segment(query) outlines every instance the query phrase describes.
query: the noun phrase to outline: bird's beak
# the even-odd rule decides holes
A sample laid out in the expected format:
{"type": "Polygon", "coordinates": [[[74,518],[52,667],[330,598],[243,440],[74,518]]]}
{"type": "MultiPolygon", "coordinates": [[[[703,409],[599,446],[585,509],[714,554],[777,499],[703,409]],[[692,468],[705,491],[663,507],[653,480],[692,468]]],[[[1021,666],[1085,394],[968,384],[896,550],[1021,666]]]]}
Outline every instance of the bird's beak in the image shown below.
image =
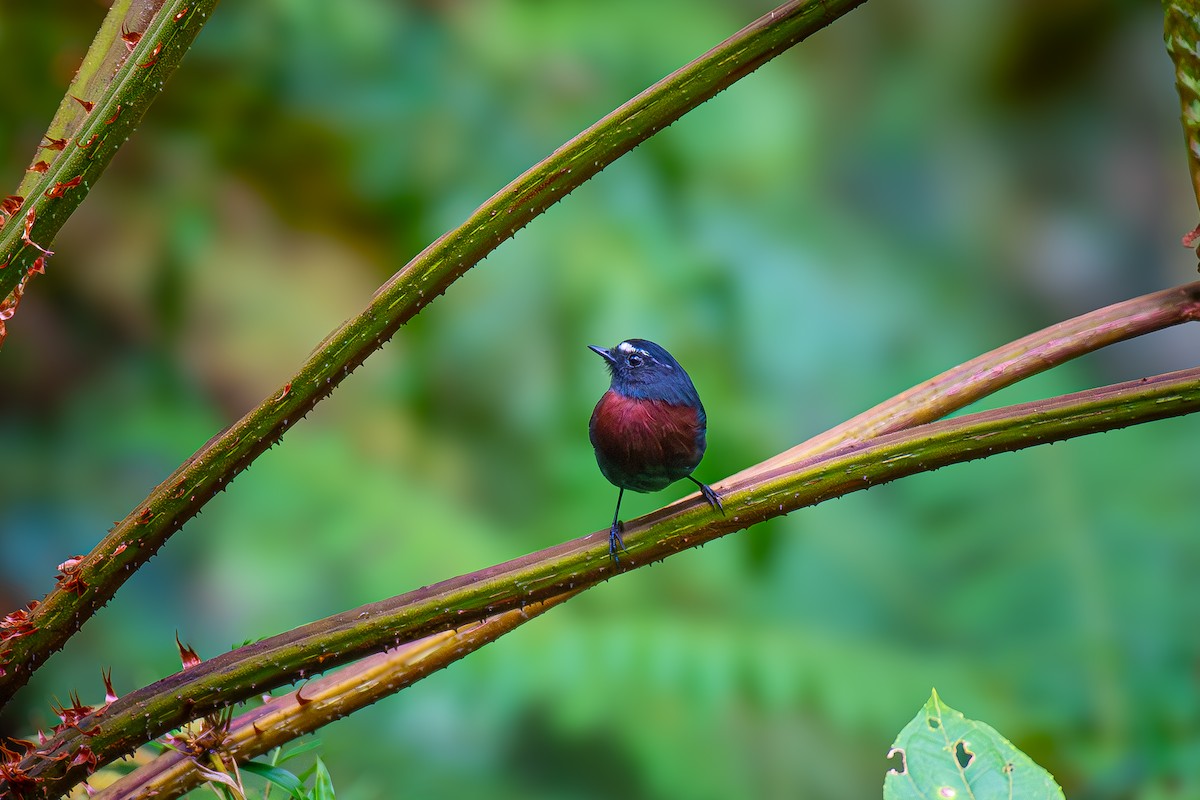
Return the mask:
{"type": "Polygon", "coordinates": [[[616,365],[616,358],[609,349],[594,345],[588,345],[588,348],[602,357],[611,365],[616,365]]]}

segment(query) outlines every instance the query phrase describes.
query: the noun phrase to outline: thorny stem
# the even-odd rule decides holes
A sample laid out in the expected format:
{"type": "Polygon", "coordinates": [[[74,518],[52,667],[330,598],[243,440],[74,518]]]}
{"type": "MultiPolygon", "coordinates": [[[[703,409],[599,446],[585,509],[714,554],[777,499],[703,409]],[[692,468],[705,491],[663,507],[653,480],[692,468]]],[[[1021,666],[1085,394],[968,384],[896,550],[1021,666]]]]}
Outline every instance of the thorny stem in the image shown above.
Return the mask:
{"type": "Polygon", "coordinates": [[[799,464],[755,468],[724,490],[726,515],[717,514],[695,495],[627,524],[625,538],[629,553],[615,569],[607,551],[607,529],[487,569],[344,612],[212,658],[127,695],[55,736],[16,766],[38,781],[37,795],[52,795],[86,774],[84,765],[69,766],[71,754],[85,744],[102,764],[183,723],[266,690],[372,653],[571,591],[587,589],[619,572],[635,569],[773,517],[917,473],[1014,450],[1200,411],[1200,367],[1145,379],[923,425],[863,443],[852,443],[799,464]]]}
{"type": "Polygon", "coordinates": [[[876,406],[766,461],[762,467],[796,463],[848,441],[863,440],[933,421],[1033,375],[1111,344],[1181,323],[1200,320],[1200,281],[1123,301],[1050,326],[963,363],[876,406]]]}
{"type": "Polygon", "coordinates": [[[55,236],[126,141],[174,71],[217,4],[217,0],[122,0],[113,4],[34,155],[16,194],[0,207],[0,312],[0,344],[4,334],[4,323],[11,315],[29,276],[45,270],[55,236]]]}
{"type": "Polygon", "coordinates": [[[366,309],[330,334],[288,382],[232,426],[214,437],[157,487],[78,564],[71,581],[54,589],[28,616],[27,634],[0,644],[0,706],[27,681],[35,669],[116,593],[117,589],[220,490],[273,444],[403,325],[481,259],[539,214],[632,148],[798,42],[860,5],[866,0],[793,0],[767,14],[696,60],[655,84],[559,148],[488,200],[463,223],[434,242],[379,289],[366,309]]]}
{"type": "MultiPolygon", "coordinates": [[[[732,481],[785,464],[794,464],[851,440],[863,440],[933,420],[1023,378],[1074,357],[1138,333],[1197,318],[1200,313],[1200,283],[1193,283],[1122,302],[1046,328],[967,362],[905,392],[824,433],[726,481],[732,481]]],[[[426,653],[436,654],[453,645],[457,659],[491,639],[475,644],[478,628],[436,634],[387,653],[371,656],[304,689],[306,697],[318,693],[342,714],[351,713],[363,699],[370,703],[377,699],[372,691],[367,701],[354,676],[387,670],[388,680],[367,682],[372,690],[398,691],[426,674],[410,675],[433,660],[426,653]],[[338,685],[349,687],[340,699],[338,685]],[[396,683],[396,689],[385,689],[385,682],[396,683]],[[413,667],[414,652],[423,655],[413,667]]],[[[307,702],[299,703],[295,692],[235,719],[226,753],[241,761],[313,730],[324,721],[307,702]],[[277,714],[287,721],[277,727],[266,714],[277,714]],[[307,709],[309,725],[296,721],[307,709]]],[[[98,796],[102,798],[130,798],[151,788],[157,793],[184,791],[203,779],[182,753],[165,753],[98,796]]],[[[517,611],[479,624],[490,625],[517,611]]],[[[531,618],[530,605],[520,612],[531,618]]],[[[553,602],[565,599],[561,594],[553,602]]]]}
{"type": "MultiPolygon", "coordinates": [[[[640,566],[647,558],[664,557],[674,551],[702,543],[776,514],[771,507],[776,499],[780,500],[778,513],[785,513],[795,508],[909,474],[972,458],[983,457],[991,452],[1019,449],[1043,441],[1051,441],[1169,416],[1194,412],[1197,408],[1200,376],[1194,370],[1141,382],[1074,395],[1038,404],[1031,404],[925,426],[918,431],[907,431],[889,436],[865,446],[849,445],[832,454],[827,453],[803,465],[796,462],[803,455],[794,450],[741,475],[738,480],[729,482],[726,496],[737,502],[744,515],[735,516],[731,522],[718,520],[689,529],[685,518],[690,516],[700,518],[704,511],[692,502],[682,503],[631,524],[629,531],[634,550],[645,558],[640,562],[625,564],[626,568],[640,566]],[[921,433],[929,433],[928,450],[910,438],[921,433]],[[820,474],[801,482],[802,476],[815,472],[820,474]],[[668,526],[677,521],[683,528],[672,529],[668,526]],[[815,486],[825,486],[823,491],[808,491],[815,486]],[[752,495],[759,491],[763,493],[758,499],[752,495]],[[866,461],[855,461],[856,457],[866,457],[866,461]],[[790,503],[786,497],[788,491],[792,493],[790,503]],[[1016,432],[1025,428],[1025,436],[1016,432]]],[[[486,612],[512,604],[511,598],[527,590],[532,584],[520,582],[527,573],[536,576],[536,569],[540,561],[538,556],[531,556],[440,585],[453,595],[454,587],[464,582],[476,584],[476,590],[488,586],[487,582],[511,579],[508,598],[494,592],[489,596],[495,603],[487,607],[486,612]]],[[[562,174],[545,176],[540,184],[521,181],[548,175],[536,167],[490,201],[480,211],[487,209],[507,192],[513,190],[519,202],[508,210],[511,222],[523,225],[528,221],[519,213],[527,209],[529,200],[545,193],[559,191],[564,194],[574,188],[569,180],[562,180],[562,174]]],[[[607,564],[602,556],[597,564],[596,554],[604,551],[595,534],[580,541],[588,544],[582,552],[589,571],[572,574],[571,591],[577,591],[591,585],[606,575],[607,564]]],[[[429,272],[422,276],[415,272],[410,276],[418,279],[410,283],[404,279],[407,268],[380,291],[380,295],[403,301],[406,283],[408,293],[420,285],[420,277],[430,278],[435,275],[437,264],[429,262],[429,272]]],[[[209,685],[209,695],[202,703],[196,701],[193,693],[179,710],[181,714],[185,709],[199,713],[202,708],[216,708],[234,701],[227,697],[215,697],[223,691],[221,685],[209,685]]],[[[442,619],[439,623],[437,614],[426,609],[427,617],[406,615],[417,623],[404,628],[404,636],[419,635],[420,630],[434,630],[438,624],[453,624],[454,619],[442,619]]],[[[569,543],[544,552],[541,557],[579,558],[579,543],[569,543]]],[[[388,336],[407,318],[397,311],[399,303],[388,307],[392,327],[377,328],[388,336]]],[[[134,701],[129,698],[141,697],[140,703],[149,703],[153,698],[152,690],[172,680],[168,679],[124,699],[129,707],[134,701]]],[[[475,603],[471,610],[460,608],[458,612],[479,613],[477,604],[489,598],[473,590],[469,595],[475,603]]],[[[222,673],[219,666],[208,671],[207,675],[223,674],[227,678],[237,677],[237,664],[230,661],[228,672],[222,673]]],[[[859,4],[860,2],[828,3],[839,8],[831,13],[831,18],[842,14],[859,4]]],[[[831,446],[833,442],[845,439],[846,435],[835,434],[812,446],[818,450],[831,446]]],[[[326,355],[339,340],[338,334],[345,332],[349,324],[326,341],[326,355]]],[[[187,673],[190,678],[204,679],[200,669],[219,660],[215,659],[187,673]]],[[[339,363],[344,373],[361,361],[348,358],[339,363]]],[[[536,590],[547,599],[561,596],[551,588],[536,590]]],[[[615,153],[613,159],[646,137],[649,133],[639,139],[635,136],[625,149],[615,153]]],[[[430,597],[420,598],[415,592],[410,598],[415,604],[428,603],[430,597]]],[[[453,232],[430,247],[422,257],[453,236],[453,232]]],[[[894,421],[894,425],[882,424],[876,431],[893,429],[895,425],[912,424],[894,421]]],[[[246,465],[247,461],[221,476],[230,477],[246,465]]],[[[272,430],[278,436],[287,425],[286,418],[281,425],[272,430]]],[[[269,642],[281,641],[286,650],[288,633],[269,642]]],[[[386,618],[386,602],[379,607],[381,621],[386,618]]],[[[201,685],[190,680],[167,690],[173,691],[183,685],[201,685]]],[[[301,630],[313,629],[338,618],[332,618],[301,630]]],[[[861,438],[872,435],[868,430],[860,434],[851,433],[847,435],[861,438]]],[[[68,731],[64,738],[79,738],[78,731],[68,731]]],[[[245,653],[246,658],[261,659],[263,655],[256,653],[245,653]]],[[[304,676],[307,666],[300,666],[295,676],[304,676]]],[[[440,609],[443,617],[450,612],[450,604],[440,609]]],[[[178,518],[174,522],[176,528],[189,514],[178,518]]],[[[290,383],[280,397],[274,399],[281,400],[287,396],[290,383]]],[[[305,411],[319,400],[319,396],[301,410],[305,411]]],[[[329,666],[316,659],[316,669],[329,666]]],[[[415,313],[424,303],[418,303],[408,316],[415,313]]],[[[443,289],[458,275],[454,275],[444,282],[443,289]]],[[[55,740],[58,746],[69,748],[64,741],[55,740]]],[[[482,236],[484,226],[473,229],[482,236]]],[[[459,267],[464,271],[471,266],[460,263],[459,267]]],[[[110,727],[117,721],[115,717],[109,717],[110,727]]],[[[649,92],[632,101],[630,105],[645,97],[649,92]]],[[[342,377],[334,374],[332,384],[342,377]]],[[[501,235],[491,246],[506,238],[501,235]]],[[[724,84],[715,88],[712,93],[724,88],[724,84]]],[[[529,215],[529,220],[545,207],[529,215]]],[[[398,615],[395,620],[402,621],[405,615],[398,615]]],[[[883,414],[890,417],[895,408],[883,414]]],[[[337,663],[344,663],[340,652],[337,663]]],[[[557,154],[562,154],[576,139],[557,154]]],[[[421,261],[419,256],[409,268],[421,261]]],[[[428,285],[435,286],[437,280],[431,280],[428,285]]],[[[368,330],[360,333],[360,338],[368,334],[368,330]]],[[[51,650],[40,650],[43,656],[51,650]]],[[[538,166],[549,165],[552,159],[538,166]]],[[[1194,296],[1187,299],[1194,305],[1194,296]]],[[[548,206],[555,198],[545,201],[548,206]]],[[[669,123],[669,115],[662,117],[669,123]]],[[[470,221],[463,228],[471,228],[470,221]]],[[[468,252],[470,248],[465,248],[459,252],[468,252]]],[[[746,69],[751,72],[756,64],[746,69]]],[[[879,411],[882,406],[867,414],[879,411]]],[[[348,341],[346,336],[339,341],[348,341]]],[[[5,688],[0,680],[0,689],[5,688]]],[[[596,162],[597,170],[602,166],[596,162]]],[[[632,128],[623,131],[628,134],[632,128]]]]}
{"type": "MultiPolygon", "coordinates": [[[[533,603],[454,630],[448,630],[369,657],[325,677],[303,684],[299,689],[271,700],[235,718],[221,747],[222,755],[242,763],[399,691],[480,648],[577,594],[577,590],[558,594],[540,603],[533,603]]],[[[176,750],[169,751],[93,795],[91,800],[128,800],[150,797],[166,800],[180,795],[205,781],[192,758],[176,750]]]]}
{"type": "MultiPolygon", "coordinates": [[[[1180,99],[1181,119],[1185,140],[1187,161],[1196,200],[1200,206],[1200,52],[1200,3],[1196,0],[1164,0],[1164,37],[1166,49],[1175,67],[1175,82],[1180,99]]],[[[1194,245],[1200,237],[1200,226],[1184,238],[1184,245],[1194,245]]]]}

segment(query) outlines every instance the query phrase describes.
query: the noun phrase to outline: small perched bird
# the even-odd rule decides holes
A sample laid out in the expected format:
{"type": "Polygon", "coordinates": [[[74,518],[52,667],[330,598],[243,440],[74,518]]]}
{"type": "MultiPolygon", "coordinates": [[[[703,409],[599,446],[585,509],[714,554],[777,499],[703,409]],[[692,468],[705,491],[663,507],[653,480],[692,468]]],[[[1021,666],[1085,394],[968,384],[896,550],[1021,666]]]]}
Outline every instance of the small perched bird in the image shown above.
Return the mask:
{"type": "Polygon", "coordinates": [[[625,489],[641,492],[658,491],[685,477],[695,483],[711,506],[723,512],[721,500],[714,490],[691,475],[701,460],[706,448],[706,413],[689,375],[664,348],[649,340],[629,339],[609,349],[593,345],[587,347],[605,359],[611,375],[611,385],[595,407],[589,423],[590,438],[600,470],[606,479],[620,489],[610,535],[609,551],[614,562],[619,561],[618,548],[624,550],[619,511],[625,489]]]}

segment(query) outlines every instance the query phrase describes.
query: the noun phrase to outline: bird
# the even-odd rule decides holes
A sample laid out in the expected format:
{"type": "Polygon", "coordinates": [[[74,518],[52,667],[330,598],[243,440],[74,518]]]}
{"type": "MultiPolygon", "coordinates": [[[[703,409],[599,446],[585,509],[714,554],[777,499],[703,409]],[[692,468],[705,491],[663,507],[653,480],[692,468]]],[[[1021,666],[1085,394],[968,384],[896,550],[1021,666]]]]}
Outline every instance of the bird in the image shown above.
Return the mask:
{"type": "Polygon", "coordinates": [[[706,412],[690,377],[680,364],[660,345],[646,339],[626,339],[610,349],[591,344],[587,347],[604,359],[611,376],[611,384],[594,408],[589,424],[589,435],[600,471],[619,491],[609,538],[609,553],[614,563],[619,563],[618,549],[626,551],[619,519],[621,503],[625,489],[646,493],[660,490],[675,482],[685,478],[695,483],[710,506],[724,513],[720,495],[692,475],[706,451],[706,412]]]}

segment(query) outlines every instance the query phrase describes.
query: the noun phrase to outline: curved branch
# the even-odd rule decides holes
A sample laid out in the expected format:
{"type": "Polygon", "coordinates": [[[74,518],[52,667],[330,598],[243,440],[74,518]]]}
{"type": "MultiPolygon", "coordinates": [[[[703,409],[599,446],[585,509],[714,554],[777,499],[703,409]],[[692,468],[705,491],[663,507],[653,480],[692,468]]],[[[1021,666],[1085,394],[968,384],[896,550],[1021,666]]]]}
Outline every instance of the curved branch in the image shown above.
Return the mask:
{"type": "Polygon", "coordinates": [[[1037,331],[956,366],[764,462],[768,467],[796,463],[843,443],[871,438],[939,419],[1001,389],[1077,357],[1127,339],[1181,323],[1200,320],[1200,282],[1194,282],[1113,304],[1037,331]]]}
{"type": "Polygon", "coordinates": [[[16,767],[37,782],[38,794],[55,794],[87,772],[76,756],[82,747],[102,764],[181,724],[273,688],[378,651],[563,594],[588,588],[618,573],[638,568],[770,518],[910,475],[995,454],[1200,411],[1200,367],[1146,379],[932,423],[862,443],[852,443],[799,464],[755,467],[724,489],[726,516],[716,515],[696,494],[626,525],[625,543],[629,553],[616,568],[608,557],[606,529],[503,564],[342,613],[215,657],[136,691],[87,716],[23,758],[16,767]]]}
{"type": "Polygon", "coordinates": [[[45,261],[52,254],[49,245],[107,167],[116,152],[126,142],[210,16],[218,0],[124,0],[112,6],[61,103],[16,193],[0,206],[0,299],[0,345],[4,336],[4,321],[12,317],[29,276],[45,271],[45,261]]]}
{"type": "Polygon", "coordinates": [[[0,706],[28,681],[35,668],[60,647],[178,530],[237,475],[272,445],[402,326],[487,254],[558,200],[643,141],[787,49],[854,8],[866,0],[794,0],[775,9],[696,60],[657,83],[575,137],[488,200],[463,223],[434,242],[379,289],[366,309],[329,335],[288,382],[232,426],[213,438],[156,488],[85,557],[72,566],[72,575],[22,617],[22,637],[0,640],[0,706]]]}
{"type": "MultiPolygon", "coordinates": [[[[579,589],[500,614],[484,621],[427,637],[364,659],[287,694],[272,699],[232,720],[228,731],[216,750],[222,758],[242,763],[397,692],[460,659],[577,594],[579,589]]],[[[178,750],[170,750],[91,796],[93,800],[133,800],[152,797],[161,800],[177,797],[206,781],[194,757],[178,750]]]]}

